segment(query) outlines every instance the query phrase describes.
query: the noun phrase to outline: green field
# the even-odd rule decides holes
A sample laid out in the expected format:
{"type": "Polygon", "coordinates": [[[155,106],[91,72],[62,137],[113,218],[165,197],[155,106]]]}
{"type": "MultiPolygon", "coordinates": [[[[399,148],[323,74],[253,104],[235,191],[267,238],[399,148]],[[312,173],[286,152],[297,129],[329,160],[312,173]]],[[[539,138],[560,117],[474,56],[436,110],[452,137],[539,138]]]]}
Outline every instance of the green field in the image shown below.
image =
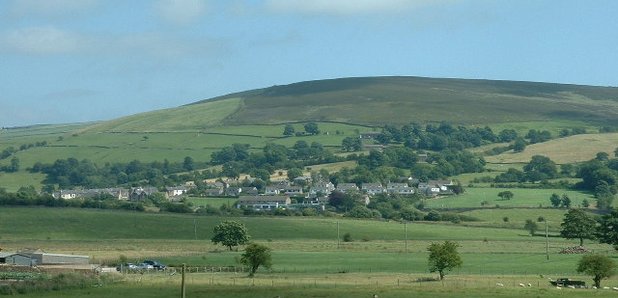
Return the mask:
{"type": "MultiPolygon", "coordinates": [[[[327,218],[249,217],[233,218],[246,224],[253,240],[273,248],[273,270],[260,270],[255,279],[247,279],[244,273],[204,273],[205,268],[240,267],[236,261],[241,251],[228,252],[226,248],[211,243],[212,227],[226,218],[170,214],[156,214],[119,211],[41,208],[1,208],[0,213],[0,243],[6,252],[26,247],[43,249],[50,252],[91,255],[91,261],[115,265],[121,255],[134,262],[149,258],[156,258],[169,265],[187,264],[191,267],[187,282],[188,294],[197,296],[209,294],[219,297],[269,297],[280,294],[287,297],[347,297],[352,293],[366,296],[372,293],[380,293],[380,297],[407,297],[412,290],[418,297],[516,297],[520,295],[540,295],[544,297],[577,297],[583,293],[605,298],[610,292],[582,290],[575,292],[560,291],[550,288],[546,278],[568,276],[590,281],[588,277],[576,274],[575,267],[580,255],[558,255],[559,249],[576,245],[577,241],[570,241],[555,237],[549,238],[549,261],[545,256],[545,237],[530,237],[523,229],[504,227],[488,220],[484,228],[446,223],[408,223],[327,218]],[[427,247],[432,241],[457,240],[464,265],[449,274],[444,282],[417,282],[417,279],[436,276],[427,271],[427,247]],[[337,225],[341,234],[350,232],[354,242],[337,241],[337,225]],[[531,283],[532,287],[520,288],[519,283],[531,283]],[[498,282],[506,286],[495,287],[498,282]]],[[[27,297],[78,297],[86,294],[91,297],[117,297],[135,293],[136,298],[177,294],[179,276],[168,273],[118,276],[118,281],[98,287],[28,294],[27,297]]],[[[610,246],[587,242],[587,248],[618,258],[610,246]]],[[[550,220],[557,220],[559,209],[549,216],[550,220]]],[[[618,279],[614,278],[604,284],[618,284],[618,279]]]]}
{"type": "Polygon", "coordinates": [[[434,208],[482,208],[481,202],[486,202],[485,207],[525,207],[530,208],[547,207],[551,207],[550,196],[555,193],[561,196],[564,194],[568,195],[572,202],[572,206],[576,207],[581,205],[584,199],[588,200],[592,207],[594,200],[593,196],[587,193],[560,189],[534,189],[512,188],[494,188],[468,187],[463,194],[456,196],[451,196],[432,199],[427,199],[425,202],[427,207],[434,208]],[[502,200],[497,194],[503,191],[511,191],[515,196],[509,200],[502,200]]]}

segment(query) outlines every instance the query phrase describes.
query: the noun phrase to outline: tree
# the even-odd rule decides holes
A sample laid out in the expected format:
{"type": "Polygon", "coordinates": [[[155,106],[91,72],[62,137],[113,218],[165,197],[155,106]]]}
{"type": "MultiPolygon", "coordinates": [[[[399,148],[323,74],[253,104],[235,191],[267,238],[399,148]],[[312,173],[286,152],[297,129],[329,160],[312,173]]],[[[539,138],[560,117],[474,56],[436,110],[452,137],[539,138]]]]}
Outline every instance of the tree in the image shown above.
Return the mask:
{"type": "Polygon", "coordinates": [[[309,134],[316,135],[320,133],[317,123],[313,122],[309,122],[304,125],[305,132],[309,134]]]}
{"type": "Polygon", "coordinates": [[[342,149],[345,151],[360,151],[362,148],[362,142],[360,138],[354,137],[347,137],[342,140],[342,149]]]}
{"type": "Polygon", "coordinates": [[[509,200],[514,197],[514,194],[510,191],[501,191],[503,192],[499,192],[498,195],[501,199],[505,200],[509,200]]]}
{"type": "Polygon", "coordinates": [[[294,135],[295,131],[294,127],[290,124],[286,124],[284,128],[283,135],[286,136],[290,136],[294,135]]]}
{"type": "Polygon", "coordinates": [[[602,244],[603,243],[613,245],[614,249],[618,250],[618,210],[615,209],[610,213],[602,216],[599,222],[599,226],[597,230],[596,236],[602,244]]]}
{"type": "Polygon", "coordinates": [[[292,168],[287,171],[288,180],[293,181],[295,178],[303,176],[303,171],[299,168],[292,168]]]}
{"type": "Polygon", "coordinates": [[[586,255],[581,258],[578,264],[577,272],[584,273],[593,277],[594,284],[599,289],[601,280],[607,278],[611,277],[614,273],[615,269],[615,263],[610,257],[603,255],[595,254],[590,255],[586,255]]]}
{"type": "Polygon", "coordinates": [[[263,245],[252,243],[246,247],[245,252],[241,256],[241,263],[249,267],[250,270],[249,275],[252,278],[260,266],[263,266],[270,269],[272,265],[271,258],[271,249],[263,245]]]}
{"type": "Polygon", "coordinates": [[[571,204],[571,200],[567,194],[563,194],[562,197],[561,201],[562,205],[566,208],[570,208],[571,204]]]}
{"type": "Polygon", "coordinates": [[[432,243],[427,249],[430,253],[428,258],[429,264],[429,272],[438,272],[441,281],[444,277],[445,271],[449,271],[455,268],[461,267],[462,263],[463,263],[459,254],[457,251],[459,244],[448,240],[441,244],[439,243],[432,243]]]}
{"type": "Polygon", "coordinates": [[[579,209],[571,209],[565,215],[563,223],[561,224],[561,228],[562,228],[560,232],[561,236],[567,239],[580,239],[580,246],[583,246],[584,239],[594,239],[596,230],[596,221],[585,212],[579,209]]]}
{"type": "Polygon", "coordinates": [[[535,232],[538,230],[538,226],[537,223],[532,220],[528,219],[527,219],[525,223],[524,228],[525,229],[529,231],[531,236],[534,236],[535,232]]]}
{"type": "Polygon", "coordinates": [[[231,252],[232,247],[248,243],[250,236],[245,225],[239,222],[235,221],[228,221],[226,220],[214,227],[214,234],[212,238],[212,242],[216,244],[220,243],[223,245],[228,247],[231,252]]]}
{"type": "Polygon", "coordinates": [[[183,169],[187,170],[188,171],[192,171],[195,167],[193,158],[189,156],[188,156],[184,158],[183,165],[183,169]]]}
{"type": "Polygon", "coordinates": [[[551,203],[554,208],[559,208],[562,202],[562,201],[559,195],[555,193],[553,193],[550,197],[550,201],[551,203]]]}
{"type": "Polygon", "coordinates": [[[558,172],[556,164],[549,158],[545,156],[539,155],[533,155],[529,164],[525,165],[523,169],[529,181],[536,181],[550,179],[556,177],[558,172]]]}
{"type": "Polygon", "coordinates": [[[525,150],[526,146],[526,141],[522,138],[516,138],[512,146],[514,152],[522,152],[525,150]]]}

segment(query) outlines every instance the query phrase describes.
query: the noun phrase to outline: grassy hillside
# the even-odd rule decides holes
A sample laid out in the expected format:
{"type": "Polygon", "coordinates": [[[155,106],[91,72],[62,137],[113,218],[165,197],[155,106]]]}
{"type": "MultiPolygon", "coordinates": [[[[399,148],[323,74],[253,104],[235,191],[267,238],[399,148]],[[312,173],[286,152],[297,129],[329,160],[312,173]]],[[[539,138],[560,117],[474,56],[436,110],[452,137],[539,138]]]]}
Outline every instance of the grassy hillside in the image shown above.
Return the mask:
{"type": "Polygon", "coordinates": [[[533,155],[544,155],[549,157],[555,162],[559,164],[579,162],[586,161],[594,158],[598,152],[607,152],[611,157],[618,146],[618,133],[612,133],[610,134],[589,134],[570,136],[570,137],[551,140],[547,142],[527,146],[523,152],[515,153],[511,151],[495,156],[486,157],[486,160],[491,163],[528,163],[533,155]]]}

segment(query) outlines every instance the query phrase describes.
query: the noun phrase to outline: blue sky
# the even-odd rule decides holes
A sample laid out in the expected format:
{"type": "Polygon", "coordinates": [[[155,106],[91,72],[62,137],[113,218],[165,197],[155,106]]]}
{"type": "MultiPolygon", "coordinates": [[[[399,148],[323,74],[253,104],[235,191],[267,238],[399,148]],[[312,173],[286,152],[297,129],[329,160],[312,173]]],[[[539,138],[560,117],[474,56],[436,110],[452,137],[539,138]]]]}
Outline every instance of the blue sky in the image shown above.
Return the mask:
{"type": "Polygon", "coordinates": [[[0,125],[5,127],[47,123],[68,123],[111,119],[140,112],[177,106],[228,93],[301,81],[340,77],[402,75],[536,81],[606,86],[618,86],[618,1],[466,0],[183,0],[0,0],[0,125]]]}

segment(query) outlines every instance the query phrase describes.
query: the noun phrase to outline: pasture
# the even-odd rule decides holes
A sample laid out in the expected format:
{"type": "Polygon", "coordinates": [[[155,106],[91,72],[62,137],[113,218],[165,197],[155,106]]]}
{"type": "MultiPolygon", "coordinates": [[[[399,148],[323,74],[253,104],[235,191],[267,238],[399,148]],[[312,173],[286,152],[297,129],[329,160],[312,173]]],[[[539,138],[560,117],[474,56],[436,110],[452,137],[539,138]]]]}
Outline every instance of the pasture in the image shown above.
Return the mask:
{"type": "Polygon", "coordinates": [[[565,193],[570,199],[574,207],[581,206],[584,199],[588,200],[591,205],[594,205],[594,197],[590,194],[581,192],[562,189],[536,189],[514,188],[496,188],[474,187],[467,187],[462,195],[454,196],[450,196],[425,200],[425,205],[430,208],[435,208],[439,209],[446,208],[470,208],[493,207],[517,207],[536,208],[551,207],[550,196],[555,193],[561,196],[565,193]],[[497,194],[504,191],[511,191],[515,196],[509,200],[505,200],[499,197],[497,194]]]}
{"type": "MultiPolygon", "coordinates": [[[[564,255],[557,253],[563,248],[573,246],[578,242],[555,237],[549,239],[549,260],[545,259],[545,237],[530,237],[523,229],[499,226],[468,226],[461,224],[413,222],[405,225],[399,222],[315,217],[247,217],[233,218],[120,211],[48,208],[1,208],[0,213],[0,245],[8,252],[26,247],[39,248],[52,252],[90,255],[92,262],[115,265],[123,255],[131,262],[154,258],[170,265],[186,264],[192,268],[187,280],[188,296],[213,295],[219,297],[271,297],[275,295],[301,297],[347,297],[353,292],[365,297],[377,293],[382,297],[408,297],[411,291],[420,297],[514,297],[531,294],[546,297],[576,297],[584,291],[557,290],[548,286],[547,277],[571,276],[591,282],[588,277],[577,275],[575,269],[579,255],[564,255]],[[225,219],[233,219],[246,223],[253,240],[273,249],[273,266],[271,270],[260,270],[254,279],[247,279],[245,273],[204,272],[204,268],[239,267],[237,261],[242,251],[231,251],[210,242],[213,226],[225,219]],[[432,241],[457,240],[464,265],[448,274],[445,282],[417,282],[436,275],[427,271],[427,247],[432,241]],[[353,242],[337,240],[338,229],[340,236],[350,232],[353,242]],[[519,288],[520,282],[531,283],[533,287],[519,288]],[[506,287],[495,287],[498,282],[506,287]]],[[[93,288],[29,294],[28,297],[77,297],[87,294],[92,297],[118,297],[135,293],[136,298],[177,294],[180,275],[167,274],[125,275],[116,282],[93,288]]],[[[616,257],[610,246],[586,242],[587,248],[616,257]]],[[[607,297],[607,291],[590,292],[595,297],[607,297]]],[[[618,284],[615,278],[605,284],[618,284]]]]}

